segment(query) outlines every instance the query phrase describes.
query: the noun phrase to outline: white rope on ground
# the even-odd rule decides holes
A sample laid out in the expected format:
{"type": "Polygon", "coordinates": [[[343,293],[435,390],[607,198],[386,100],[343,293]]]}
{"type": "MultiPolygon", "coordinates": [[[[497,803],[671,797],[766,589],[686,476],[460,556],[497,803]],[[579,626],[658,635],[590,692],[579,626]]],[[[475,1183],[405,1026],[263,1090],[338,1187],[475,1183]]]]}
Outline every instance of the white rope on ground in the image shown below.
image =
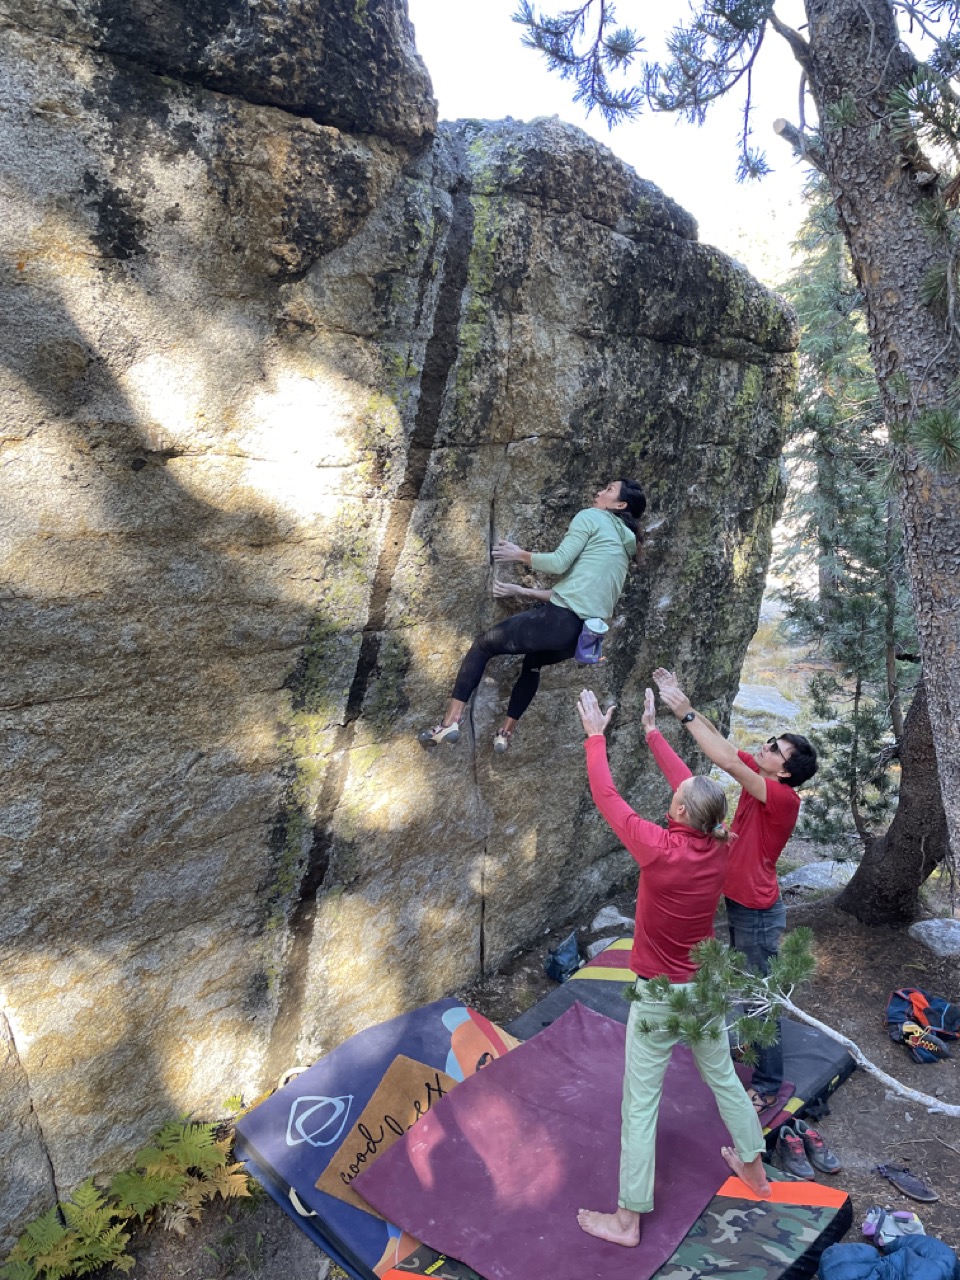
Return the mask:
{"type": "Polygon", "coordinates": [[[931,1113],[960,1118],[960,1106],[943,1102],[937,1098],[906,1086],[874,1064],[854,1042],[831,1027],[808,1014],[787,998],[782,998],[781,1003],[784,1010],[801,1021],[817,1029],[844,1046],[855,1060],[863,1069],[900,1096],[924,1107],[931,1113]]]}

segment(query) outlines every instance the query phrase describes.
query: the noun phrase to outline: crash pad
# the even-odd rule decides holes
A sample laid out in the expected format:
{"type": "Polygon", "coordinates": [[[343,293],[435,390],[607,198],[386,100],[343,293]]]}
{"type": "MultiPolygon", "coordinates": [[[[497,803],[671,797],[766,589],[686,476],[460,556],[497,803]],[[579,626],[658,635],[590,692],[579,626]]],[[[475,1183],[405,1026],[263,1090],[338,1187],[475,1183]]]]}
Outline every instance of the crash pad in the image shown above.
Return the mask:
{"type": "MultiPolygon", "coordinates": [[[[372,1211],[355,1192],[359,1172],[457,1086],[518,1043],[481,1015],[453,998],[436,1002],[359,1032],[240,1118],[237,1125],[236,1155],[300,1227],[357,1280],[372,1280],[417,1255],[425,1269],[418,1274],[439,1276],[444,1263],[436,1252],[420,1249],[420,1242],[372,1211]]],[[[478,1280],[470,1269],[452,1261],[448,1265],[449,1280],[478,1280]]]]}
{"type": "MultiPolygon", "coordinates": [[[[778,1128],[810,1105],[823,1101],[850,1076],[856,1065],[851,1055],[836,1041],[817,1029],[784,1017],[781,1021],[785,1083],[776,1105],[761,1114],[764,1131],[772,1140],[778,1128]]],[[[625,937],[616,941],[581,968],[565,983],[553,989],[535,1005],[506,1026],[506,1031],[522,1040],[528,1039],[549,1025],[574,1003],[578,1002],[625,1023],[630,1010],[623,994],[624,985],[632,979],[629,964],[633,938],[625,937]]],[[[748,1083],[750,1070],[742,1068],[740,1074],[748,1083]]]]}
{"type": "Polygon", "coordinates": [[[550,1026],[449,1093],[355,1181],[357,1191],[385,1216],[440,1252],[460,1259],[488,1280],[579,1280],[598,1274],[609,1280],[648,1280],[671,1255],[730,1174],[719,1150],[730,1141],[710,1090],[702,1081],[687,1047],[677,1045],[665,1082],[658,1127],[655,1209],[644,1217],[640,1247],[628,1250],[585,1234],[576,1222],[579,1206],[612,1210],[617,1202],[621,1098],[626,1028],[619,1022],[576,1003],[550,1026]]]}

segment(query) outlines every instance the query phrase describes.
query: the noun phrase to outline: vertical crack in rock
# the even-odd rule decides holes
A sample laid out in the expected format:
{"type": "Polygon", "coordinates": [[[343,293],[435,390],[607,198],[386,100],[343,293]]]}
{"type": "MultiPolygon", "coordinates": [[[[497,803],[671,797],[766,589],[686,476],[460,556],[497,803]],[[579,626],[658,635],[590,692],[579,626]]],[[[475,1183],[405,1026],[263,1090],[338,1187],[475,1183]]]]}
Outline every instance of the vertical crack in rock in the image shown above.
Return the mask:
{"type": "Polygon", "coordinates": [[[393,578],[402,553],[438,435],[448,379],[458,353],[460,316],[473,240],[473,207],[468,189],[459,181],[452,191],[452,217],[444,252],[443,272],[430,336],[426,347],[416,419],[409,443],[404,475],[393,500],[373,580],[367,619],[362,631],[358,661],[346,701],[343,725],[339,727],[317,810],[325,818],[324,825],[318,826],[289,922],[290,945],[285,969],[286,974],[265,1069],[268,1077],[279,1073],[294,1062],[305,998],[310,946],[319,895],[329,872],[334,837],[333,820],[346,780],[350,751],[371,679],[376,675],[393,578]]]}
{"type": "Polygon", "coordinates": [[[0,1009],[0,1038],[7,1040],[10,1054],[23,1080],[29,1108],[29,1113],[36,1127],[39,1147],[42,1154],[49,1180],[49,1194],[54,1202],[60,1201],[60,1193],[56,1180],[54,1165],[49,1152],[43,1127],[32,1096],[29,1076],[19,1055],[13,1028],[5,1012],[0,1009]]]}

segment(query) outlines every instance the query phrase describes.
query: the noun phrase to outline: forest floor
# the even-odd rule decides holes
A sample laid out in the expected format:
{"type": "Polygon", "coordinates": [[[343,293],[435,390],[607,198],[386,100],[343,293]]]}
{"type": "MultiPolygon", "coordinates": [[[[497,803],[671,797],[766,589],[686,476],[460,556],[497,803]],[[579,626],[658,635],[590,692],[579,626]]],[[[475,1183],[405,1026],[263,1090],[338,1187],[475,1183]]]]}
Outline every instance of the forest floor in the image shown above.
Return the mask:
{"type": "MultiPolygon", "coordinates": [[[[797,1000],[801,1007],[855,1041],[870,1059],[904,1083],[949,1102],[960,1102],[957,1059],[930,1065],[914,1064],[904,1048],[888,1040],[883,1015],[890,990],[902,985],[917,986],[948,997],[960,994],[960,965],[956,959],[939,959],[911,938],[905,929],[868,929],[834,907],[831,898],[792,902],[788,907],[788,928],[807,924],[814,932],[818,971],[797,1000]]],[[[831,1114],[817,1124],[842,1162],[844,1170],[831,1181],[850,1192],[855,1222],[847,1238],[856,1241],[865,1211],[875,1204],[918,1211],[927,1231],[960,1251],[960,1122],[935,1115],[892,1094],[865,1072],[859,1069],[830,1099],[831,1114]],[[940,1193],[940,1201],[929,1205],[909,1202],[873,1170],[880,1162],[910,1166],[940,1193]]],[[[343,1275],[265,1194],[248,1201],[213,1205],[184,1238],[154,1229],[137,1242],[134,1280],[240,1280],[336,1280],[343,1275]]],[[[458,994],[500,1025],[511,1021],[555,986],[542,970],[547,951],[575,927],[586,941],[596,907],[579,919],[566,922],[500,970],[458,994]]],[[[814,859],[819,851],[807,841],[793,841],[786,855],[796,865],[814,859]]],[[[632,915],[632,895],[627,892],[611,900],[625,915],[632,915]]]]}

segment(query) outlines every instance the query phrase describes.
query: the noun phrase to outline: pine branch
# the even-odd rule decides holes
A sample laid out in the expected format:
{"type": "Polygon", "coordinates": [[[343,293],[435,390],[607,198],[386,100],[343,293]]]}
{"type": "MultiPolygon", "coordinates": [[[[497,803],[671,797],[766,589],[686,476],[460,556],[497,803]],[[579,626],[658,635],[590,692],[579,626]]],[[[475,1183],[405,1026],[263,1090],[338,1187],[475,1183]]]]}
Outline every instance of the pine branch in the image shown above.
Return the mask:
{"type": "Polygon", "coordinates": [[[826,173],[825,163],[817,147],[812,140],[784,118],[777,118],[773,124],[774,132],[790,144],[796,154],[806,160],[824,174],[826,173]]]}
{"type": "Polygon", "coordinates": [[[796,31],[781,21],[771,7],[769,20],[775,31],[787,41],[795,58],[806,74],[810,72],[810,48],[805,39],[796,31]]]}

